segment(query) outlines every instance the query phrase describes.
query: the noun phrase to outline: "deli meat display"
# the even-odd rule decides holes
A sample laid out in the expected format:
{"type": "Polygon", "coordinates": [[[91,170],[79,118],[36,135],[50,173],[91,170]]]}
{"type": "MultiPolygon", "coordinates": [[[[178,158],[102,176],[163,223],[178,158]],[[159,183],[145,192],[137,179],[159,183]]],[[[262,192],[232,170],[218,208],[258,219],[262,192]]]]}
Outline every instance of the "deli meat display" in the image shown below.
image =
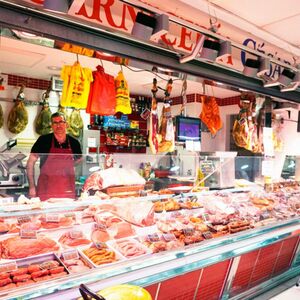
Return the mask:
{"type": "Polygon", "coordinates": [[[299,242],[300,186],[295,182],[290,182],[266,192],[260,187],[181,194],[157,194],[151,191],[143,197],[116,197],[101,199],[94,195],[69,202],[63,206],[59,203],[43,202],[32,210],[30,204],[21,205],[9,203],[1,205],[1,223],[0,299],[46,295],[51,298],[53,286],[59,292],[69,293],[70,298],[78,296],[78,281],[90,285],[95,289],[103,288],[112,280],[121,280],[142,285],[153,295],[157,292],[158,284],[168,289],[159,291],[161,299],[170,292],[169,287],[178,285],[178,280],[188,280],[185,288],[181,287],[170,299],[176,299],[177,295],[182,295],[195,284],[195,272],[201,270],[207,274],[200,281],[200,285],[206,285],[204,299],[217,299],[226,293],[231,297],[237,297],[252,289],[260,283],[289,272],[295,272],[299,267],[299,242]],[[250,255],[257,257],[247,268],[243,261],[250,255]],[[215,268],[222,270],[217,277],[212,276],[211,270],[215,268]],[[241,280],[253,272],[256,279],[248,278],[247,282],[241,280]],[[255,271],[259,260],[261,271],[255,271]],[[157,280],[153,279],[160,272],[162,277],[157,280]],[[126,279],[127,274],[133,274],[131,279],[126,279]],[[185,265],[186,271],[177,271],[185,265]],[[134,273],[143,270],[143,276],[134,273]],[[215,284],[215,289],[210,290],[211,284],[215,284]],[[176,277],[168,275],[175,271],[176,277]],[[227,287],[230,276],[232,284],[227,287]],[[43,281],[43,287],[38,286],[43,281]],[[204,281],[209,279],[210,283],[204,281]]]}

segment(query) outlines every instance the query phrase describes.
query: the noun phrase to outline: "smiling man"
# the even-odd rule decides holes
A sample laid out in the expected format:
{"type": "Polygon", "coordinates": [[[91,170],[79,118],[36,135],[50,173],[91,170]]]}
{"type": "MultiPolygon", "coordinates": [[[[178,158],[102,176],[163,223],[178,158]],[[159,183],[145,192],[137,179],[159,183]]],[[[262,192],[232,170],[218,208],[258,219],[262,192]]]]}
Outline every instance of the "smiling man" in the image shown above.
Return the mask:
{"type": "Polygon", "coordinates": [[[27,173],[29,185],[29,196],[32,197],[38,196],[43,201],[44,201],[50,198],[75,198],[75,171],[74,167],[75,163],[80,161],[82,153],[80,143],[74,138],[68,135],[67,132],[68,125],[63,114],[58,112],[51,115],[51,125],[53,132],[39,137],[33,146],[27,163],[27,173]],[[38,179],[37,186],[35,186],[35,178],[34,165],[40,157],[40,174],[38,179]]]}

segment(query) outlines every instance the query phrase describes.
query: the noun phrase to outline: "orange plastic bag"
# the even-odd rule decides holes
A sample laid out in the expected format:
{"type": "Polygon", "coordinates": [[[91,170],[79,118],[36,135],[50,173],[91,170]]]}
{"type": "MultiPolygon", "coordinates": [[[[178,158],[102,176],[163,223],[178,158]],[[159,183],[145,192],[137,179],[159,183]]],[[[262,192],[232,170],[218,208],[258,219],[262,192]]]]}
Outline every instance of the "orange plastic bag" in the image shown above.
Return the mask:
{"type": "Polygon", "coordinates": [[[93,71],[93,75],[94,81],[92,82],[86,111],[87,113],[101,115],[114,115],[115,113],[116,102],[116,98],[114,82],[114,77],[110,75],[105,73],[103,67],[97,65],[97,71],[93,71]]]}

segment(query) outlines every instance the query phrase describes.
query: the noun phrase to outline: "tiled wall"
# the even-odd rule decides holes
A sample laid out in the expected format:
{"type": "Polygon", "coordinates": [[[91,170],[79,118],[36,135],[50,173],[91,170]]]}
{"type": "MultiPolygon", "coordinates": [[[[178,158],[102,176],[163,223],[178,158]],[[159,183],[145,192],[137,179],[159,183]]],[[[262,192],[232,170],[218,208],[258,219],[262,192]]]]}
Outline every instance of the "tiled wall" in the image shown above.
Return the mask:
{"type": "Polygon", "coordinates": [[[50,81],[46,80],[39,79],[21,76],[9,74],[5,74],[8,75],[8,85],[14,86],[18,86],[25,85],[25,87],[29,88],[45,90],[49,87],[50,81]]]}

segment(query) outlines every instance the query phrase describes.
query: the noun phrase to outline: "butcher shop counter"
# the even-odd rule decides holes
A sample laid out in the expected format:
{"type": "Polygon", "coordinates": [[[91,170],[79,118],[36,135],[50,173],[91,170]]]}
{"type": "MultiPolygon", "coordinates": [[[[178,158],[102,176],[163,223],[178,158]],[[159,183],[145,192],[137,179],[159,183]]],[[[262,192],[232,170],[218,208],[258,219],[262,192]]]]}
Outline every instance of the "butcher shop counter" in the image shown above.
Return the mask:
{"type": "MultiPolygon", "coordinates": [[[[17,265],[17,270],[6,270],[6,280],[18,285],[21,278],[30,278],[30,284],[6,289],[0,288],[0,299],[74,299],[80,296],[78,289],[79,284],[84,283],[96,291],[106,287],[122,283],[129,283],[145,287],[155,299],[175,299],[179,297],[186,299],[227,299],[244,299],[255,295],[295,276],[300,273],[300,248],[299,244],[300,222],[298,211],[299,203],[297,193],[293,194],[293,211],[284,216],[279,212],[271,216],[265,210],[257,219],[255,206],[248,207],[245,201],[249,195],[239,190],[233,190],[229,192],[217,193],[207,192],[176,196],[165,195],[119,200],[122,210],[132,202],[140,203],[132,209],[139,211],[154,201],[154,208],[161,208],[155,204],[162,200],[164,205],[164,212],[154,214],[155,225],[145,217],[142,221],[145,226],[136,226],[139,219],[130,219],[136,232],[130,234],[125,240],[133,240],[136,244],[140,243],[140,255],[136,257],[126,257],[127,253],[116,250],[116,243],[125,239],[116,237],[117,232],[106,227],[107,231],[112,238],[105,244],[100,241],[90,244],[89,239],[94,240],[90,232],[105,231],[101,221],[108,216],[99,214],[92,220],[83,222],[82,208],[86,213],[94,211],[96,203],[74,202],[67,205],[28,211],[4,212],[1,215],[10,227],[14,225],[14,217],[21,224],[29,224],[28,216],[33,217],[30,221],[36,228],[36,234],[54,241],[52,253],[42,253],[25,257],[15,251],[21,238],[14,230],[1,236],[2,246],[2,257],[0,261],[1,275],[6,268],[12,268],[17,265]],[[221,201],[212,206],[211,199],[219,198],[225,202],[234,197],[241,202],[238,207],[239,213],[249,209],[256,220],[255,224],[246,219],[238,221],[240,227],[235,227],[236,221],[227,220],[228,225],[220,224],[213,216],[236,218],[232,209],[236,206],[220,205],[221,201]],[[88,255],[89,248],[97,245],[99,251],[115,251],[114,261],[108,264],[99,264],[88,255]],[[179,228],[177,223],[172,223],[174,218],[185,221],[187,217],[195,222],[196,231],[201,232],[201,237],[188,227],[179,228]],[[88,268],[77,273],[70,272],[71,261],[80,257],[88,268]],[[166,245],[172,245],[169,250],[158,247],[162,244],[147,248],[161,241],[166,245]],[[79,246],[68,247],[78,238],[86,241],[79,246]],[[11,274],[16,271],[25,273],[16,278],[11,274]],[[191,199],[200,205],[190,207],[191,199]],[[14,239],[11,248],[5,240],[14,239]],[[56,261],[55,267],[49,266],[49,261],[56,261]],[[30,273],[32,268],[40,268],[36,271],[30,273]],[[62,271],[58,277],[53,272],[62,271]],[[168,203],[181,205],[173,207],[168,203]],[[171,229],[174,224],[178,230],[171,229]],[[159,237],[155,234],[159,228],[159,237]],[[191,243],[191,237],[197,238],[191,243]],[[42,273],[48,274],[43,278],[42,273]],[[244,231],[235,231],[240,228],[244,231]],[[180,238],[174,239],[179,234],[180,238]]],[[[96,204],[109,206],[118,205],[114,201],[104,200],[96,204]]],[[[252,202],[267,205],[262,199],[251,198],[252,202]]],[[[32,237],[36,247],[40,247],[39,238],[32,237]]],[[[128,216],[129,210],[122,217],[122,225],[128,216]]],[[[268,207],[276,202],[274,196],[269,202],[268,207]]],[[[25,245],[23,251],[28,243],[26,239],[20,241],[25,245]]]]}

